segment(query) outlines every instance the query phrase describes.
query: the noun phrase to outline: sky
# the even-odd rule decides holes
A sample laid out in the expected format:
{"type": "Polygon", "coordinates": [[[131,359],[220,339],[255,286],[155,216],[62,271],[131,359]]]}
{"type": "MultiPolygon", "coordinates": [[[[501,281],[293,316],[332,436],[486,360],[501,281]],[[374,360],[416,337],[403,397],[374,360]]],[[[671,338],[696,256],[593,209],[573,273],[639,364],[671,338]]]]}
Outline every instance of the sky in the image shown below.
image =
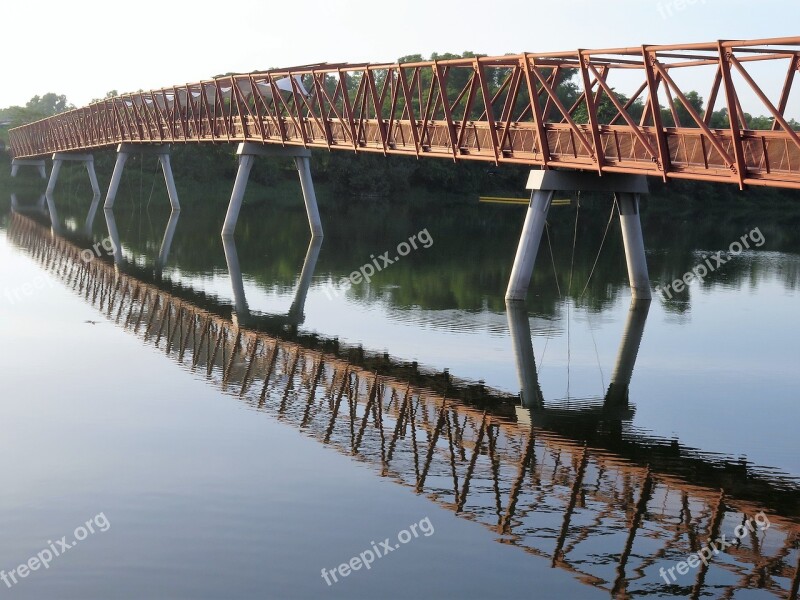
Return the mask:
{"type": "MultiPolygon", "coordinates": [[[[208,78],[212,75],[320,62],[392,62],[404,54],[471,51],[492,55],[515,53],[713,41],[719,39],[749,39],[800,35],[800,2],[793,0],[570,0],[543,2],[536,0],[425,0],[379,1],[307,0],[292,3],[245,0],[230,2],[139,0],[128,2],[65,1],[16,1],[5,3],[0,11],[3,44],[0,107],[22,104],[35,95],[53,92],[66,95],[69,101],[79,107],[115,88],[121,92],[156,88],[208,78]]],[[[784,78],[783,68],[762,75],[758,82],[779,90],[784,78]]],[[[790,103],[789,116],[800,113],[800,92],[790,103]]],[[[746,99],[744,107],[763,115],[754,98],[746,99]]],[[[705,78],[699,78],[697,88],[705,86],[705,78]]]]}

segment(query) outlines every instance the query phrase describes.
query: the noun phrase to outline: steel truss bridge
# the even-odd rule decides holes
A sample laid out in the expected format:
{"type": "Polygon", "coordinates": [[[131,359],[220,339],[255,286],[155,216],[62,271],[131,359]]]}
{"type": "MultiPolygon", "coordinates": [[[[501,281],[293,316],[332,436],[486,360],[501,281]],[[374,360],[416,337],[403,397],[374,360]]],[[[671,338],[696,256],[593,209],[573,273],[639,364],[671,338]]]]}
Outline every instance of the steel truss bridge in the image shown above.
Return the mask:
{"type": "Polygon", "coordinates": [[[448,509],[495,531],[500,542],[512,544],[619,598],[671,593],[675,598],[734,597],[738,591],[759,589],[765,597],[797,598],[800,581],[800,529],[796,485],[766,482],[756,496],[763,499],[781,497],[778,506],[766,506],[746,493],[748,486],[758,485],[756,474],[735,465],[713,465],[676,444],[661,449],[632,430],[617,436],[615,444],[587,442],[575,437],[573,421],[559,428],[559,410],[551,411],[547,426],[530,425],[536,414],[496,400],[481,406],[463,400],[455,384],[445,394],[333,352],[241,327],[233,320],[129,274],[106,258],[84,261],[81,247],[31,218],[13,212],[8,223],[8,238],[47,270],[112,321],[239,400],[304,431],[310,437],[371,466],[380,474],[448,509]],[[672,567],[724,533],[729,537],[736,527],[766,508],[771,528],[747,533],[738,543],[668,586],[658,575],[659,567],[672,567]],[[677,465],[689,466],[690,477],[677,465]]]}
{"type": "Polygon", "coordinates": [[[627,174],[734,183],[740,186],[764,186],[800,189],[800,133],[792,129],[791,116],[798,116],[800,105],[790,102],[800,61],[800,37],[525,54],[399,64],[318,64],[228,76],[111,98],[11,130],[10,146],[15,159],[32,159],[59,152],[77,152],[126,144],[247,143],[449,159],[627,174]],[[750,130],[742,105],[742,98],[754,99],[772,120],[771,130],[750,130]],[[578,99],[568,107],[558,95],[559,85],[567,79],[578,82],[578,99]],[[706,108],[700,113],[687,96],[698,80],[706,82],[706,108]],[[712,112],[727,109],[727,127],[712,128],[712,112]],[[757,70],[768,68],[771,81],[783,78],[781,86],[758,81],[757,70]],[[633,90],[628,97],[618,96],[614,89],[633,90]]]}

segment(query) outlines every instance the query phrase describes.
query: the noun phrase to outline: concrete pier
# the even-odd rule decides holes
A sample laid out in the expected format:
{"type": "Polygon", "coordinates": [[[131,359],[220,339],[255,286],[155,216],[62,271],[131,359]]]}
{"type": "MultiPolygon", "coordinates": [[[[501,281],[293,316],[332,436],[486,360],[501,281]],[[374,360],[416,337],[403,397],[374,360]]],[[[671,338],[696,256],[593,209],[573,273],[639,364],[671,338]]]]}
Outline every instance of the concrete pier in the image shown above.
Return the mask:
{"type": "Polygon", "coordinates": [[[144,144],[133,144],[125,143],[119,145],[117,149],[117,157],[103,208],[108,210],[113,208],[126,162],[132,153],[153,154],[157,156],[162,170],[172,210],[180,211],[180,204],[171,166],[170,155],[170,147],[167,143],[162,145],[144,144]]]}
{"type": "Polygon", "coordinates": [[[601,177],[590,173],[559,171],[531,171],[526,188],[532,190],[531,200],[523,227],[506,295],[506,300],[524,300],[527,294],[553,194],[557,191],[570,192],[578,191],[593,192],[605,192],[616,194],[619,202],[624,244],[633,299],[649,299],[651,295],[638,207],[639,195],[649,193],[646,176],[608,174],[601,177]]]}
{"type": "Polygon", "coordinates": [[[632,193],[617,193],[617,198],[619,209],[626,260],[633,300],[650,300],[652,296],[646,259],[639,210],[639,195],[632,193]]]}
{"type": "Polygon", "coordinates": [[[94,159],[92,154],[78,153],[57,152],[52,155],[53,165],[47,187],[46,191],[46,195],[53,195],[62,164],[68,161],[81,162],[86,168],[90,181],[94,196],[100,196],[100,190],[94,166],[94,159]]]}
{"type": "Polygon", "coordinates": [[[252,167],[257,156],[276,157],[290,157],[294,159],[299,176],[312,237],[323,237],[323,231],[310,169],[310,151],[304,148],[296,147],[275,148],[251,143],[243,143],[238,146],[239,166],[222,231],[222,236],[230,236],[234,233],[252,167]]]}
{"type": "Polygon", "coordinates": [[[19,171],[20,167],[27,166],[33,167],[37,169],[42,179],[47,179],[46,167],[44,159],[23,159],[13,158],[11,166],[11,177],[16,177],[19,171]]]}

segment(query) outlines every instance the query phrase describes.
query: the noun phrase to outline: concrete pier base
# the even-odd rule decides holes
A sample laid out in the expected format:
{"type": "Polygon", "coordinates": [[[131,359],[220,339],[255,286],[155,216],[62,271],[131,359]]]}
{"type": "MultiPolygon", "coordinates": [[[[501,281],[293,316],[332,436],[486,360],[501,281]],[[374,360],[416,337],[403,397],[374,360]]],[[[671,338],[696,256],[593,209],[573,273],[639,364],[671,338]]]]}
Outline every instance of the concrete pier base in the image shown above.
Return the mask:
{"type": "Polygon", "coordinates": [[[23,159],[13,158],[11,165],[11,177],[16,177],[21,167],[25,166],[36,167],[42,179],[47,179],[46,167],[44,159],[23,159]]]}
{"type": "Polygon", "coordinates": [[[94,196],[100,196],[100,190],[94,166],[94,159],[92,154],[57,152],[52,155],[53,165],[47,187],[46,191],[46,195],[52,195],[54,191],[62,165],[65,161],[82,162],[87,171],[94,196]]]}
{"type": "Polygon", "coordinates": [[[608,174],[601,177],[589,173],[558,171],[531,171],[526,188],[532,190],[531,200],[523,227],[506,295],[506,301],[524,300],[527,294],[553,194],[557,191],[570,192],[577,191],[614,193],[619,201],[624,244],[633,299],[650,299],[651,295],[638,207],[639,196],[649,192],[645,176],[608,174]]]}
{"type": "Polygon", "coordinates": [[[170,146],[166,144],[162,145],[140,144],[120,144],[117,149],[117,156],[114,169],[104,204],[104,209],[112,209],[114,205],[119,186],[127,159],[133,153],[155,154],[158,158],[163,174],[172,210],[180,211],[180,204],[171,166],[170,157],[170,146]]]}
{"type": "Polygon", "coordinates": [[[324,235],[318,208],[310,167],[310,151],[304,148],[294,147],[275,148],[251,143],[243,143],[238,146],[239,165],[226,216],[221,234],[223,237],[233,235],[237,222],[252,167],[257,156],[278,157],[293,157],[298,172],[303,193],[304,201],[312,237],[320,237],[324,235]]]}

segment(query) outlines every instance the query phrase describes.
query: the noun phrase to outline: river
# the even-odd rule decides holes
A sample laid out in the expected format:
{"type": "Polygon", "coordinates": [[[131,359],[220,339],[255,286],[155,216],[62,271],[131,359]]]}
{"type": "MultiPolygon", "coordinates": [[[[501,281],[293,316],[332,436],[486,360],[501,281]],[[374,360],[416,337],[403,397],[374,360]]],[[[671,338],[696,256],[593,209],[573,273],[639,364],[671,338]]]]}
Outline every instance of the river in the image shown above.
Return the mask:
{"type": "Polygon", "coordinates": [[[113,213],[91,212],[86,186],[61,186],[49,203],[32,183],[0,189],[1,420],[5,494],[0,495],[0,563],[9,598],[454,598],[735,597],[783,598],[797,592],[800,530],[800,456],[797,438],[800,379],[800,244],[795,217],[759,204],[758,190],[734,207],[651,199],[643,201],[643,227],[654,300],[632,306],[619,225],[608,199],[572,198],[553,207],[526,304],[507,307],[503,300],[525,207],[411,192],[391,199],[345,198],[320,189],[324,240],[311,242],[300,193],[248,195],[232,242],[219,238],[227,199],[211,191],[182,197],[182,212],[171,216],[163,192],[132,186],[121,191],[113,213]],[[699,554],[723,534],[736,543],[700,561],[699,554]],[[673,282],[694,270],[695,276],[683,290],[673,282]]]}

